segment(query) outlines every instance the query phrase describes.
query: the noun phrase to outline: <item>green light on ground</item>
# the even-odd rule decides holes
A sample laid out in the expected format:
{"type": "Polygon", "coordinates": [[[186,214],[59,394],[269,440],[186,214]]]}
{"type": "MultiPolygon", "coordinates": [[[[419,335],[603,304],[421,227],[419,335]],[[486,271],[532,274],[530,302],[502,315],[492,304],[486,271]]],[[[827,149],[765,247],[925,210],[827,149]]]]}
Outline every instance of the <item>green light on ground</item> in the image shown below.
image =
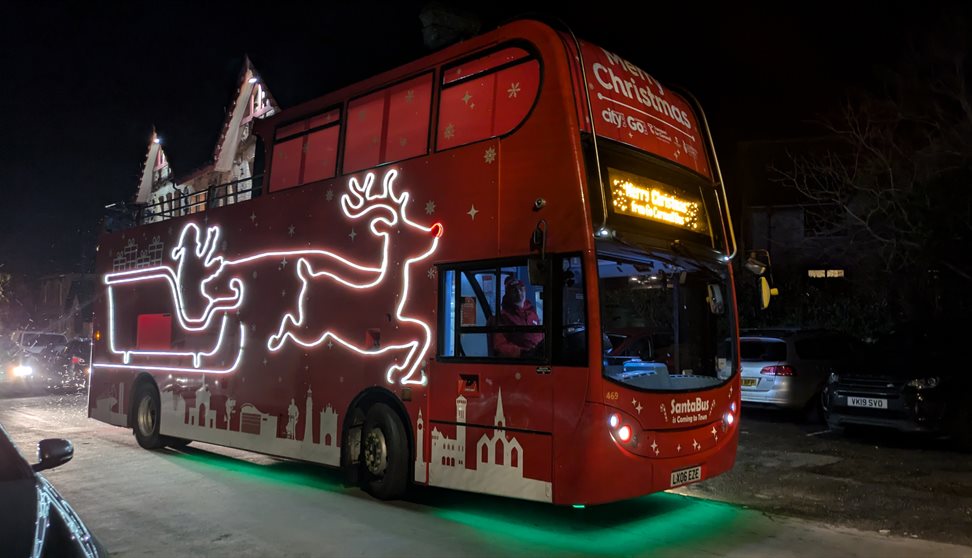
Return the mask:
{"type": "Polygon", "coordinates": [[[728,504],[667,493],[659,493],[629,501],[587,508],[583,515],[576,514],[569,508],[499,499],[478,498],[469,506],[456,505],[433,508],[431,513],[445,519],[462,524],[478,532],[491,544],[506,547],[518,554],[534,552],[545,553],[564,551],[571,553],[599,555],[648,555],[672,553],[690,555],[725,538],[732,539],[745,512],[728,504]]]}
{"type": "Polygon", "coordinates": [[[335,492],[346,490],[341,481],[340,473],[319,465],[290,461],[281,461],[268,464],[258,464],[201,450],[190,449],[184,452],[170,454],[176,462],[188,468],[213,474],[224,474],[238,477],[244,480],[264,482],[290,486],[308,487],[335,492]]]}
{"type": "Polygon", "coordinates": [[[585,509],[586,507],[585,505],[581,504],[574,504],[572,507],[575,509],[585,509]]]}

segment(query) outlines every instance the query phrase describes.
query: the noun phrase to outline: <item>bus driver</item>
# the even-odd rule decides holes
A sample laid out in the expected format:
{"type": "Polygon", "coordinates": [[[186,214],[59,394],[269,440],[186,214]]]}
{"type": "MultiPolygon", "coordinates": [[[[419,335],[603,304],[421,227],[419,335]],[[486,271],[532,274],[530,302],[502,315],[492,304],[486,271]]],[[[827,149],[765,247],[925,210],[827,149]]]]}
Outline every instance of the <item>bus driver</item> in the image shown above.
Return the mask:
{"type": "MultiPolygon", "coordinates": [[[[541,326],[541,321],[534,306],[526,297],[526,289],[523,282],[511,276],[505,280],[505,290],[497,323],[501,326],[541,326]]],[[[501,332],[495,334],[493,340],[495,355],[500,357],[515,358],[528,356],[531,352],[537,350],[543,339],[543,334],[539,332],[501,332]]]]}

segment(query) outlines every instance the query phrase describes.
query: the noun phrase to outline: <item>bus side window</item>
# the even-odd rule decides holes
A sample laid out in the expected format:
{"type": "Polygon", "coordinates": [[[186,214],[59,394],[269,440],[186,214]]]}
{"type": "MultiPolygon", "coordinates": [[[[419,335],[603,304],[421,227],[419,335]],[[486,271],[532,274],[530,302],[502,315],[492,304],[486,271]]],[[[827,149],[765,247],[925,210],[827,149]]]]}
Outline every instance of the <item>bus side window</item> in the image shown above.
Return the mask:
{"type": "Polygon", "coordinates": [[[437,138],[437,149],[442,150],[506,134],[518,126],[526,116],[538,95],[540,78],[539,61],[531,58],[518,58],[523,49],[510,48],[470,61],[464,62],[456,67],[445,71],[439,107],[437,138]],[[475,67],[478,73],[467,72],[466,68],[475,67]],[[462,72],[460,78],[456,71],[462,72]],[[497,56],[504,53],[509,55],[497,56]]]}
{"type": "Polygon", "coordinates": [[[333,109],[303,120],[283,126],[276,130],[271,162],[271,175],[269,181],[269,191],[276,191],[334,177],[336,170],[336,158],[339,134],[340,109],[333,109]]]}
{"type": "Polygon", "coordinates": [[[521,359],[538,360],[543,358],[544,320],[544,285],[529,284],[526,262],[521,265],[504,265],[500,267],[444,271],[439,275],[443,278],[440,320],[439,355],[443,357],[461,357],[481,359],[521,359]]]}
{"type": "Polygon", "coordinates": [[[348,106],[348,123],[345,138],[344,172],[349,173],[389,162],[397,161],[427,153],[428,134],[431,102],[432,74],[428,73],[423,75],[352,100],[348,106]]]}

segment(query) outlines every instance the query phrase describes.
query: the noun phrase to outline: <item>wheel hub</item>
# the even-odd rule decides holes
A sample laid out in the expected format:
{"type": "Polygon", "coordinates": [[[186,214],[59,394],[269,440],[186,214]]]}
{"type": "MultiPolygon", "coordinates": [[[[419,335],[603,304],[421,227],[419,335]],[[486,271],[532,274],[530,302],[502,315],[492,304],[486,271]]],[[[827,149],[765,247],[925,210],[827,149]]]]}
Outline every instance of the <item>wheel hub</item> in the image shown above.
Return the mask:
{"type": "Polygon", "coordinates": [[[365,439],[363,451],[365,464],[368,470],[372,475],[379,476],[383,474],[387,466],[387,447],[383,433],[380,429],[376,428],[368,432],[365,439]]]}
{"type": "Polygon", "coordinates": [[[151,436],[155,428],[157,417],[157,410],[151,397],[145,397],[140,401],[137,416],[137,422],[140,433],[144,436],[151,436]]]}

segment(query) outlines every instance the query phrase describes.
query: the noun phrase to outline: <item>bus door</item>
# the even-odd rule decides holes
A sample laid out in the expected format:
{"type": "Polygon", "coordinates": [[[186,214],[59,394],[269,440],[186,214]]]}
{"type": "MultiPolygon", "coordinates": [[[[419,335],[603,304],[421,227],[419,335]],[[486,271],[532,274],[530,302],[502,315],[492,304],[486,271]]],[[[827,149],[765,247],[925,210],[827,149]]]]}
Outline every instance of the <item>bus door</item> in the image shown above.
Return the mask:
{"type": "Polygon", "coordinates": [[[430,402],[426,436],[431,451],[426,453],[429,484],[544,501],[551,500],[553,409],[556,370],[551,366],[549,341],[551,333],[550,266],[531,274],[527,258],[439,267],[438,355],[428,369],[430,402]]]}

